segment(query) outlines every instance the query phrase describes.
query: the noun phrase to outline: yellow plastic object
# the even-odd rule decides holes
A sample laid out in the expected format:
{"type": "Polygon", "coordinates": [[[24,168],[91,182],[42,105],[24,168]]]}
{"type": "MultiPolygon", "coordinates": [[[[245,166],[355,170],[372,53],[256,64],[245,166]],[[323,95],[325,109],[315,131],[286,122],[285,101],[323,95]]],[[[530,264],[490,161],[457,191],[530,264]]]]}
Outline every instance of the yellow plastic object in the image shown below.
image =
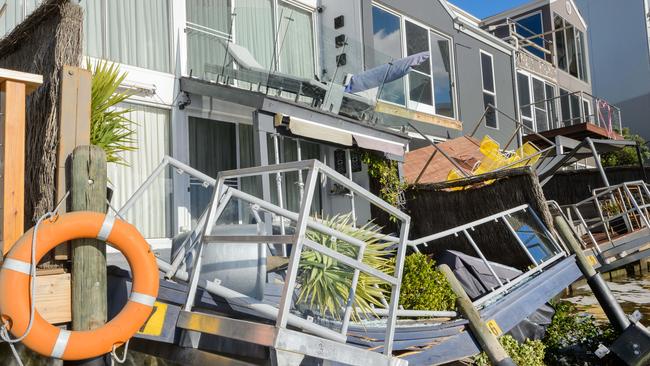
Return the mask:
{"type": "Polygon", "coordinates": [[[480,150],[484,155],[488,155],[495,152],[499,152],[500,150],[500,145],[488,135],[485,135],[480,143],[480,150]]]}
{"type": "MultiPolygon", "coordinates": [[[[485,156],[483,158],[472,172],[472,175],[479,175],[494,171],[504,167],[513,168],[534,165],[540,158],[539,150],[532,142],[526,142],[509,157],[503,154],[500,149],[500,145],[493,139],[487,135],[481,141],[479,147],[480,152],[485,156]]],[[[465,178],[455,169],[451,169],[447,177],[447,181],[450,181],[465,178]]],[[[490,184],[495,180],[491,180],[483,183],[490,184]]],[[[461,186],[456,189],[462,189],[461,186]]]]}

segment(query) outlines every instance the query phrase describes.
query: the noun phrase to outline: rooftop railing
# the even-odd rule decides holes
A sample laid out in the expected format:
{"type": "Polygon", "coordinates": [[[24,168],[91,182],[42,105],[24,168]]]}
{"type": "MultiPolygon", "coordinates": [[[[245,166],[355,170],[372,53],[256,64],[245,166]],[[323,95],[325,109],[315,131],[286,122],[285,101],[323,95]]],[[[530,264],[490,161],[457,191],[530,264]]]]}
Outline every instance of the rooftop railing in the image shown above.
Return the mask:
{"type": "Polygon", "coordinates": [[[605,129],[612,134],[615,131],[622,131],[621,113],[620,108],[610,104],[605,100],[582,91],[578,91],[553,97],[523,105],[520,108],[522,116],[522,121],[529,127],[539,132],[585,123],[590,123],[605,129]]]}

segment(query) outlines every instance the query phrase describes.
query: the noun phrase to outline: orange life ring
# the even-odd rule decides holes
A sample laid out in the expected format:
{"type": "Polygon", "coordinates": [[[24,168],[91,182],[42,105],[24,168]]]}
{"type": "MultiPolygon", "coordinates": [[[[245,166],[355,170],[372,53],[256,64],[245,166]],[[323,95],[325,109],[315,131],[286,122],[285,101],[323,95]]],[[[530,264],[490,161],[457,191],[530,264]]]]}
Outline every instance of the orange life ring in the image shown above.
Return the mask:
{"type": "MultiPolygon", "coordinates": [[[[102,327],[87,331],[67,331],[51,325],[35,310],[32,329],[23,341],[25,346],[42,355],[65,360],[81,360],[95,357],[111,352],[115,346],[120,346],[129,340],[147,320],[151,313],[153,304],[158,294],[159,276],[155,258],[149,246],[137,229],[129,224],[112,216],[94,212],[73,212],[60,215],[51,220],[44,220],[38,227],[35,258],[37,262],[48,252],[59,244],[75,239],[88,238],[96,238],[105,241],[120,250],[130,263],[133,279],[132,291],[127,303],[120,313],[102,327]]],[[[33,227],[18,240],[6,257],[0,272],[0,313],[4,322],[15,337],[21,336],[28,327],[30,313],[30,264],[33,227]]]]}

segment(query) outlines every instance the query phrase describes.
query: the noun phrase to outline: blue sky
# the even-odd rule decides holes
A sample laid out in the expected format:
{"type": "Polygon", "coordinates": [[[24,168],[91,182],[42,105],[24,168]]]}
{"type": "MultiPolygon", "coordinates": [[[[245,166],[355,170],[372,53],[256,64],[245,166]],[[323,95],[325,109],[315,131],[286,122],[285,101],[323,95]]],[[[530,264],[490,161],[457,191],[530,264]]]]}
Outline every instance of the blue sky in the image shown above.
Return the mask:
{"type": "Polygon", "coordinates": [[[513,8],[521,4],[529,2],[531,0],[450,0],[450,2],[469,12],[470,13],[479,18],[484,18],[488,16],[496,14],[505,10],[513,8]]]}

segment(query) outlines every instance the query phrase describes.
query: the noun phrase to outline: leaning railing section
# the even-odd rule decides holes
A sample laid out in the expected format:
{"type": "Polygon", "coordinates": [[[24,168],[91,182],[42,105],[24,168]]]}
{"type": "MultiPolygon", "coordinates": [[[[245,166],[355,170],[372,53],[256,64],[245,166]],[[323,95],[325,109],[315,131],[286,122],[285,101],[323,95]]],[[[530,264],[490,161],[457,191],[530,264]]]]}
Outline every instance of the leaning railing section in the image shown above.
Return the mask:
{"type": "Polygon", "coordinates": [[[612,247],[616,247],[616,238],[625,235],[633,233],[645,228],[650,228],[650,191],[647,184],[642,181],[630,181],[608,187],[593,189],[591,197],[574,204],[559,206],[565,215],[573,225],[576,232],[582,235],[585,248],[592,246],[598,254],[603,254],[603,244],[608,244],[612,247]]]}
{"type": "Polygon", "coordinates": [[[165,157],[153,173],[124,205],[117,210],[117,215],[122,216],[139,200],[156,179],[172,168],[179,174],[186,174],[201,182],[207,187],[213,187],[212,200],[193,229],[173,256],[171,264],[158,259],[159,266],[167,278],[186,280],[189,284],[187,300],[184,306],[185,311],[193,311],[198,288],[203,287],[209,292],[222,296],[228,296],[241,304],[248,304],[252,310],[259,310],[265,318],[274,318],[277,327],[282,328],[292,325],[308,332],[334,341],[345,342],[355,300],[357,284],[361,273],[378,278],[392,289],[390,299],[386,304],[387,318],[384,354],[391,355],[398,312],[399,293],[410,222],[410,217],[317,160],[308,160],[261,167],[257,167],[220,172],[216,180],[170,157],[165,157]],[[233,244],[267,244],[272,251],[272,244],[290,246],[290,254],[282,292],[278,308],[251,298],[214,282],[200,280],[203,248],[207,245],[219,245],[224,243],[233,244]],[[316,189],[320,189],[318,182],[330,179],[353,193],[357,199],[362,199],[381,209],[396,219],[400,228],[399,236],[377,234],[378,238],[394,251],[395,263],[392,274],[385,273],[363,262],[363,255],[366,243],[324,223],[321,219],[310,213],[316,189]],[[297,284],[301,255],[306,250],[315,251],[349,267],[353,273],[350,289],[338,331],[299,316],[291,311],[297,284]],[[292,173],[306,174],[298,211],[292,211],[228,185],[227,182],[249,177],[260,177],[271,182],[276,174],[292,173]],[[213,234],[227,208],[232,202],[245,203],[243,209],[247,209],[258,225],[258,235],[217,235],[213,234]],[[308,230],[332,237],[357,247],[356,257],[351,257],[307,238],[308,230]],[[293,229],[293,233],[274,235],[272,226],[279,221],[293,229]],[[193,260],[192,268],[186,268],[189,255],[193,260]]]}
{"type": "Polygon", "coordinates": [[[471,246],[478,257],[483,262],[499,285],[491,290],[486,294],[474,301],[474,305],[478,307],[486,305],[499,298],[558,260],[566,256],[566,252],[532,208],[524,204],[472,222],[430,235],[409,241],[409,245],[415,250],[431,245],[435,247],[436,241],[452,236],[457,237],[462,236],[471,246]],[[527,271],[515,278],[508,281],[500,278],[497,274],[494,263],[489,261],[484,254],[480,244],[481,240],[473,233],[478,226],[492,225],[496,231],[496,226],[501,226],[507,230],[529,259],[530,265],[527,271]]]}

